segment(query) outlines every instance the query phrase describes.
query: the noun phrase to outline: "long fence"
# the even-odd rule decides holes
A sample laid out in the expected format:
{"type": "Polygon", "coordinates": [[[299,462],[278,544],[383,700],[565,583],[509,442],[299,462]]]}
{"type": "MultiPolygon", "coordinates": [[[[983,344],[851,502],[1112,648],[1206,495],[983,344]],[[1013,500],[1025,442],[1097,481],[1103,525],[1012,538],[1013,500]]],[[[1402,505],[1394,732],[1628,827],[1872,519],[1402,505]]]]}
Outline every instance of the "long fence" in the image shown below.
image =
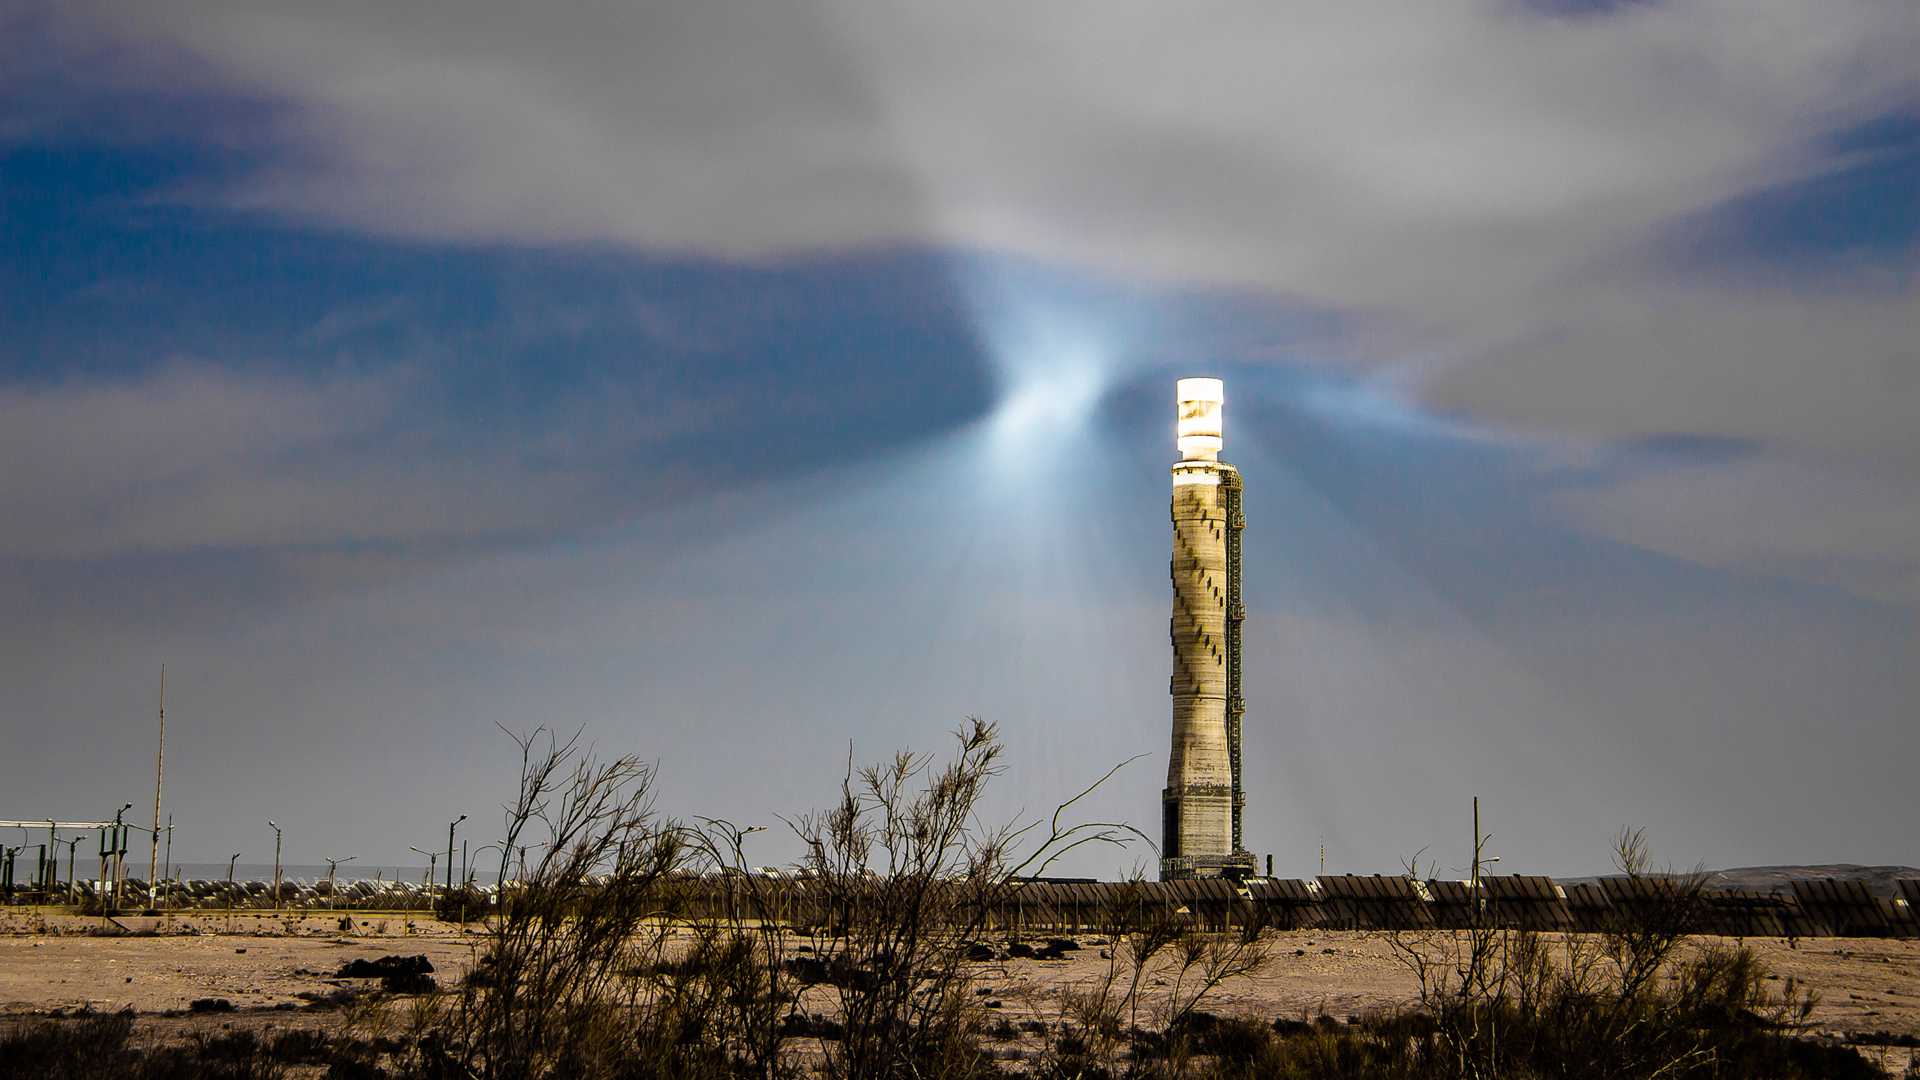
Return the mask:
{"type": "MultiPolygon", "coordinates": [[[[1640,925],[1673,902],[1679,883],[1663,877],[1617,877],[1563,886],[1546,877],[1514,875],[1471,882],[1391,876],[1338,875],[1306,879],[1255,878],[1239,884],[1223,879],[1157,882],[1023,881],[986,892],[936,884],[936,904],[998,933],[1025,934],[1117,933],[1157,921],[1183,921],[1210,932],[1248,929],[1445,930],[1480,926],[1589,933],[1640,925]]],[[[1689,902],[1697,932],[1738,937],[1920,937],[1920,879],[1898,880],[1896,897],[1877,896],[1865,882],[1809,878],[1772,892],[1702,890],[1689,902]]],[[[277,894],[271,882],[169,881],[150,892],[144,882],[130,878],[121,886],[119,907],[175,911],[426,911],[466,903],[476,915],[491,907],[498,889],[484,884],[463,889],[389,881],[281,882],[277,894]]],[[[771,918],[804,929],[832,927],[838,912],[881,882],[830,887],[805,875],[764,872],[750,874],[676,875],[660,883],[662,904],[693,919],[771,918]]],[[[16,889],[6,899],[13,903],[100,903],[103,898],[93,881],[62,882],[54,896],[16,889]]]]}
{"type": "MultiPolygon", "coordinates": [[[[443,886],[367,880],[282,880],[276,888],[273,882],[187,879],[162,881],[152,890],[144,879],[129,877],[118,883],[84,879],[61,881],[48,888],[18,887],[5,890],[4,903],[15,905],[71,905],[91,910],[105,907],[134,912],[153,910],[174,913],[279,910],[318,912],[330,910],[433,911],[447,891],[443,886]]],[[[476,886],[468,892],[455,888],[454,894],[482,898],[476,906],[484,908],[489,887],[476,886]]]]}
{"type": "MultiPolygon", "coordinates": [[[[1280,929],[1439,930],[1484,926],[1587,934],[1641,925],[1672,907],[1682,884],[1660,877],[1618,877],[1565,887],[1544,876],[1485,877],[1478,882],[1344,875],[1310,879],[1251,879],[1240,885],[1224,879],[1153,882],[1029,881],[995,892],[983,925],[1017,934],[1117,933],[1158,920],[1181,920],[1214,932],[1262,926],[1280,929]]],[[[1699,933],[1741,937],[1920,937],[1920,880],[1898,881],[1899,897],[1876,896],[1865,882],[1822,879],[1793,881],[1790,889],[1765,894],[1738,890],[1703,890],[1687,900],[1688,918],[1699,933]]],[[[829,924],[841,890],[828,890],[804,877],[771,875],[753,881],[706,877],[688,895],[691,915],[715,917],[755,910],[803,927],[829,924]]]]}

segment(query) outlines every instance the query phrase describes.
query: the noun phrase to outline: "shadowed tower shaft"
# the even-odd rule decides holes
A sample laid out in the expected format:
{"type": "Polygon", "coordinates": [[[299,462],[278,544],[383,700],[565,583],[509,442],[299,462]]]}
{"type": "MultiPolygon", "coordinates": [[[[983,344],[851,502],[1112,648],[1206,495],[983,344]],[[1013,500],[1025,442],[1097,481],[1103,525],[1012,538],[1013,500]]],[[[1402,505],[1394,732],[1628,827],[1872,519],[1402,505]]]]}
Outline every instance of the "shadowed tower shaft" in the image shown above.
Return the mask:
{"type": "Polygon", "coordinates": [[[1171,684],[1173,728],[1168,780],[1163,796],[1162,880],[1213,875],[1252,869],[1252,856],[1244,852],[1241,831],[1242,790],[1240,779],[1240,627],[1244,614],[1240,599],[1240,476],[1233,466],[1220,462],[1222,383],[1216,379],[1183,379],[1178,382],[1179,414],[1178,444],[1184,459],[1172,468],[1172,519],[1174,534],[1171,571],[1174,599],[1170,629],[1174,658],[1171,684]]]}

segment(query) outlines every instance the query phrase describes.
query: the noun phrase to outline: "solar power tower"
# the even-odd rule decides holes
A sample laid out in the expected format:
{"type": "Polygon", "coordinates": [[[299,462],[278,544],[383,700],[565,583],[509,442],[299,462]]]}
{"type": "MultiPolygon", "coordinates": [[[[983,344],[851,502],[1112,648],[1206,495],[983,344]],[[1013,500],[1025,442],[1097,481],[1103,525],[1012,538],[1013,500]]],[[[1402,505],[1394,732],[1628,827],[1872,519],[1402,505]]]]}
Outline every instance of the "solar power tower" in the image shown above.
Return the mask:
{"type": "Polygon", "coordinates": [[[1162,880],[1251,875],[1255,857],[1244,849],[1242,835],[1243,792],[1240,757],[1241,693],[1241,627],[1244,617],[1240,588],[1241,480],[1236,468],[1217,459],[1222,446],[1223,383],[1216,378],[1179,379],[1177,444],[1183,459],[1172,468],[1172,518],[1174,539],[1170,571],[1174,595],[1170,631],[1174,657],[1172,681],[1172,744],[1167,785],[1163,793],[1162,880]]]}

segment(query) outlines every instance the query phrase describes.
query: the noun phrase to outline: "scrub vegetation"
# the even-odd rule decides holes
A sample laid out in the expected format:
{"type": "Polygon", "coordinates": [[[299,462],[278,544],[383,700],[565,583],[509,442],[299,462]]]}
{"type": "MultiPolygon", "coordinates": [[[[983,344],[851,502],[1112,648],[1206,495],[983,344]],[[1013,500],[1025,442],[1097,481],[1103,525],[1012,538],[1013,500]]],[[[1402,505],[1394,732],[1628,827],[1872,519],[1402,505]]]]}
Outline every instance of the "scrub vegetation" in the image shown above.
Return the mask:
{"type": "Polygon", "coordinates": [[[519,1080],[826,1077],[832,1080],[1211,1078],[1404,1078],[1885,1077],[1853,1048],[1802,1038],[1815,998],[1789,981],[1778,985],[1745,949],[1683,949],[1703,912],[1699,876],[1648,874],[1641,837],[1622,836],[1621,869],[1645,882],[1645,902],[1605,934],[1552,939],[1502,927],[1492,911],[1467,929],[1394,934],[1394,952],[1419,977],[1420,999],[1397,1013],[1360,1017],[1220,1017],[1206,1009],[1216,988],[1268,968],[1271,936],[1259,925],[1218,933],[1144,904],[1102,936],[1102,976],[1062,997],[1054,1020],[1011,1025],[974,972],[1001,948],[1033,949],[991,917],[1009,890],[1076,845],[1127,841],[1125,826],[1065,824],[1078,798],[1028,828],[983,828],[975,813],[1003,752],[992,726],[976,720],[961,729],[947,760],[907,753],[847,775],[831,808],[790,822],[811,853],[800,868],[816,901],[800,912],[775,882],[743,864],[740,830],[726,821],[673,822],[654,811],[650,768],[636,757],[607,761],[540,731],[519,739],[521,782],[507,813],[507,847],[540,851],[496,901],[480,895],[448,916],[477,921],[484,944],[469,975],[440,992],[348,999],[340,1033],[288,1032],[271,1039],[240,1031],[164,1046],[138,1045],[130,1014],[34,1024],[0,1039],[0,1077],[296,1077],[519,1080]]]}

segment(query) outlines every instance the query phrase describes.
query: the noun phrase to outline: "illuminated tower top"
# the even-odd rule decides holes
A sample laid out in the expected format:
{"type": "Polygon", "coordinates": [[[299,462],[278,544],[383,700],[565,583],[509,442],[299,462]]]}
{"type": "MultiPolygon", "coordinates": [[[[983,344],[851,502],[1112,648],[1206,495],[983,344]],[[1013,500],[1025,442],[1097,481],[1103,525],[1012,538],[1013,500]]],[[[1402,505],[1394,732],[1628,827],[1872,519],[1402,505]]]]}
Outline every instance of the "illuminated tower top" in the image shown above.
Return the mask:
{"type": "Polygon", "coordinates": [[[1177,382],[1178,411],[1177,446],[1186,461],[1216,461],[1223,446],[1221,416],[1224,396],[1222,380],[1214,378],[1184,378],[1177,382]]]}

